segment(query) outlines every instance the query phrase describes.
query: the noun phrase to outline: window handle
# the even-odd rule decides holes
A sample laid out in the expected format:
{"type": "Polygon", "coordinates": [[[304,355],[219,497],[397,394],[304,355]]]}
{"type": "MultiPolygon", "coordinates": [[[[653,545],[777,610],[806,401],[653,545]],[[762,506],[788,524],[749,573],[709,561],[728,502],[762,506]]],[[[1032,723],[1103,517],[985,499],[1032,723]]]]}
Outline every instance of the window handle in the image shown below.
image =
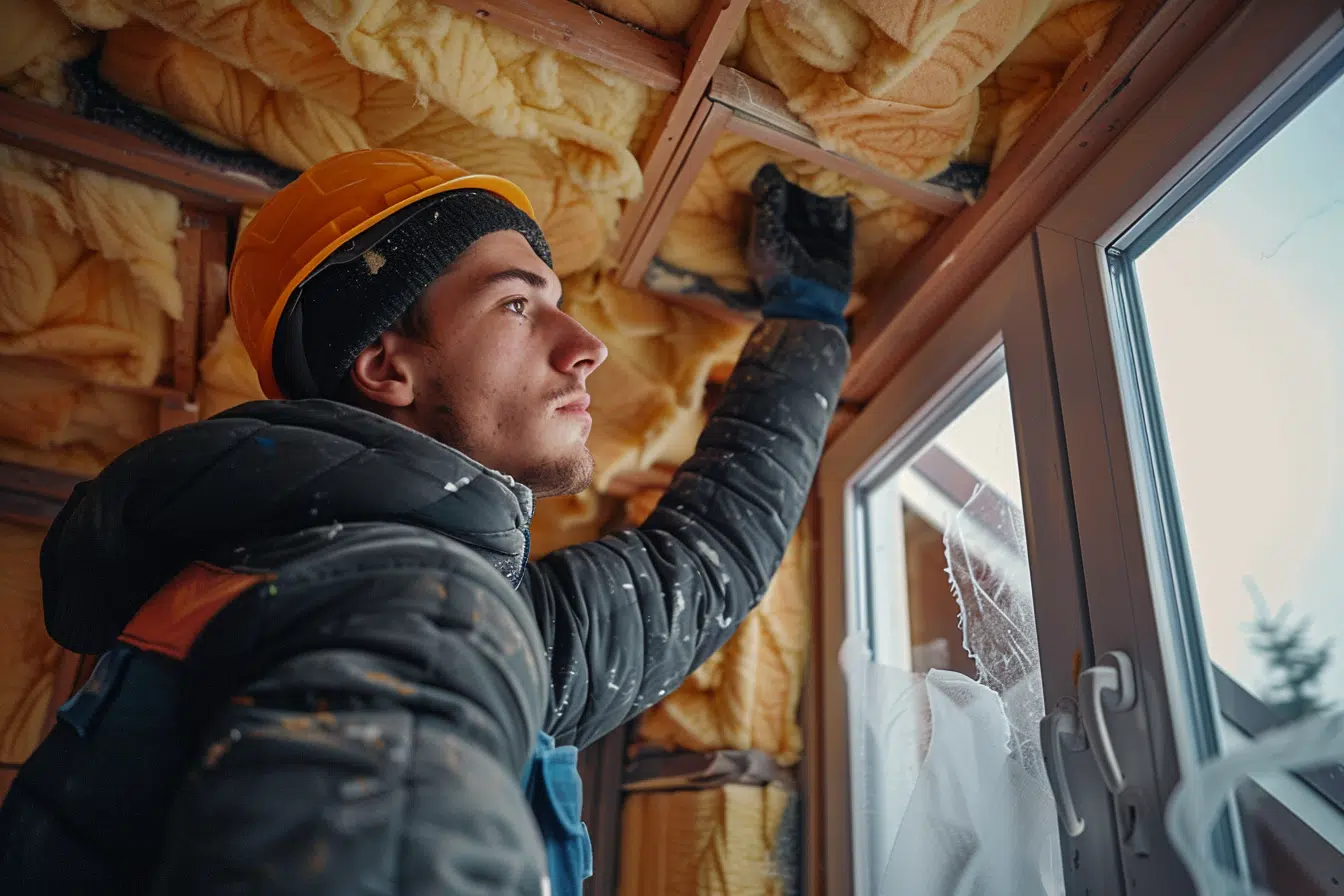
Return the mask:
{"type": "Polygon", "coordinates": [[[1087,748],[1086,736],[1080,725],[1076,702],[1071,698],[1064,698],[1041,721],[1041,740],[1047,778],[1054,795],[1058,814],[1065,834],[1072,839],[1080,836],[1085,828],[1085,823],[1075,807],[1064,766],[1064,751],[1079,752],[1087,748]]]}
{"type": "Polygon", "coordinates": [[[1137,695],[1133,664],[1127,654],[1121,651],[1113,651],[1104,655],[1096,665],[1082,672],[1078,681],[1081,720],[1103,781],[1112,794],[1120,794],[1126,787],[1124,775],[1114,748],[1106,715],[1107,711],[1121,713],[1131,710],[1136,705],[1137,695]]]}

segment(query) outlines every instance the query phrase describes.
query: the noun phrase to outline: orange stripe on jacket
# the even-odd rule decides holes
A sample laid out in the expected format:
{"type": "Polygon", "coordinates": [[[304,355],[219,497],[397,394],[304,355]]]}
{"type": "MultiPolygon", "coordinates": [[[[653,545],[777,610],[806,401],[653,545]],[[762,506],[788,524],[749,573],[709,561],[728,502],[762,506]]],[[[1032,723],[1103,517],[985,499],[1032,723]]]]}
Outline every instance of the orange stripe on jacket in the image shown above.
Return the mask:
{"type": "Polygon", "coordinates": [[[252,587],[274,577],[269,575],[236,572],[202,562],[193,562],[158,591],[140,609],[123,631],[119,640],[130,645],[179,660],[185,659],[191,647],[205,626],[232,601],[252,587]]]}

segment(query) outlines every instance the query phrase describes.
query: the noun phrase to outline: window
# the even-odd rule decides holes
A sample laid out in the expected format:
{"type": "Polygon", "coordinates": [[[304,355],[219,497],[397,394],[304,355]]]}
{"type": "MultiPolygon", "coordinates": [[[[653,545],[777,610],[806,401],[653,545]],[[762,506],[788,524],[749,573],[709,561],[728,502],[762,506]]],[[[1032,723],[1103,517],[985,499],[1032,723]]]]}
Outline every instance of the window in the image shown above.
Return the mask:
{"type": "MultiPolygon", "coordinates": [[[[980,849],[991,855],[1004,828],[1030,817],[1051,821],[1055,807],[1044,795],[1045,774],[1038,731],[1045,711],[1008,380],[1000,349],[931,403],[912,428],[894,439],[881,463],[859,476],[853,487],[862,543],[863,611],[852,615],[853,628],[868,634],[874,663],[914,674],[946,669],[961,675],[925,686],[916,675],[885,674],[881,694],[850,690],[851,715],[868,723],[852,736],[855,752],[856,858],[867,871],[870,890],[880,893],[983,885],[984,877],[957,877],[980,849]],[[943,789],[930,800],[928,781],[942,774],[938,765],[983,776],[982,787],[1013,780],[1022,788],[1010,797],[966,806],[943,789]],[[993,759],[964,741],[993,737],[994,725],[979,724],[978,705],[1006,722],[1013,773],[997,779],[993,759]],[[958,828],[979,847],[969,847],[915,830],[937,825],[958,828]],[[994,820],[979,817],[985,809],[1003,814],[994,820]],[[917,871],[909,866],[914,855],[923,858],[917,871]],[[971,704],[977,692],[986,703],[971,704]]],[[[1038,836],[1015,842],[1024,876],[1049,894],[1063,892],[1060,845],[1053,825],[1045,825],[1038,836]]]]}
{"type": "MultiPolygon", "coordinates": [[[[1023,597],[1013,629],[1034,636],[1041,680],[1030,709],[1050,738],[1023,741],[1046,756],[1060,831],[1050,831],[1062,874],[1011,892],[1193,893],[1194,875],[1165,822],[1171,796],[1208,762],[1248,753],[1274,726],[1344,710],[1344,616],[1333,569],[1344,550],[1344,188],[1338,161],[1344,138],[1344,15],[1336,2],[1249,0],[1043,219],[1029,237],[911,357],[824,457],[820,476],[826,591],[819,617],[820,723],[825,752],[825,892],[887,893],[883,846],[905,819],[882,790],[932,753],[925,743],[881,744],[855,715],[834,660],[851,632],[867,636],[872,662],[914,673],[945,668],[982,680],[998,654],[975,649],[979,621],[956,602],[970,582],[1023,597]]],[[[1332,892],[1344,878],[1344,765],[1254,773],[1230,802],[1209,801],[1217,827],[1199,846],[1242,882],[1203,892],[1246,892],[1249,880],[1280,894],[1332,892]]],[[[1034,825],[1010,810],[994,821],[1021,829],[1034,825]]]]}
{"type": "MultiPolygon", "coordinates": [[[[828,452],[820,474],[826,580],[842,582],[844,601],[827,600],[819,641],[830,656],[842,655],[846,681],[838,681],[840,663],[824,664],[823,728],[848,755],[847,768],[826,783],[828,830],[852,865],[827,881],[827,893],[985,892],[998,884],[1013,892],[1058,894],[1077,884],[1084,856],[1089,882],[1118,887],[1110,812],[1100,780],[1080,774],[1073,801],[1096,820],[1064,850],[1047,779],[1040,736],[1042,717],[1072,692],[1075,663],[1089,651],[1072,556],[1065,551],[1029,557],[1028,545],[1059,539],[1049,524],[1066,516],[1061,492],[1041,474],[1059,466],[1057,432],[1049,406],[1048,364],[1040,363],[1045,337],[1029,244],[1024,244],[993,274],[828,452]],[[976,867],[984,860],[1019,878],[1007,882],[976,867]],[[1030,446],[1035,472],[1018,468],[1023,446],[1030,446]],[[1029,503],[1043,511],[1032,521],[1023,511],[1029,503]],[[856,664],[854,644],[867,656],[856,664]],[[958,709],[941,716],[935,705],[958,709]],[[957,793],[965,780],[979,785],[957,793]],[[1016,395],[1034,397],[1017,407],[1016,395]]],[[[1075,753],[1063,759],[1072,770],[1086,772],[1087,756],[1075,753]]]]}
{"type": "Polygon", "coordinates": [[[933,410],[926,431],[895,445],[892,458],[856,486],[863,521],[866,613],[874,661],[919,673],[938,667],[977,677],[975,662],[965,649],[958,601],[978,573],[992,578],[994,584],[1013,582],[1030,594],[1025,549],[1021,541],[1021,502],[1009,392],[1001,357],[996,357],[968,383],[964,393],[933,410]]]}
{"type": "MultiPolygon", "coordinates": [[[[1187,891],[1192,878],[1165,825],[1168,800],[1203,764],[1248,750],[1271,728],[1344,706],[1344,631],[1332,584],[1334,559],[1344,554],[1344,348],[1344,293],[1337,248],[1344,236],[1344,185],[1336,166],[1344,128],[1344,20],[1337,5],[1252,3],[1183,72],[1040,224],[1036,234],[1089,625],[1097,657],[1123,653],[1143,683],[1131,705],[1092,714],[1088,748],[1107,773],[1121,835],[1117,842],[1128,892],[1187,891]],[[1110,737],[1109,757],[1097,749],[1098,730],[1110,737]]],[[[1211,837],[1195,845],[1222,870],[1280,893],[1317,892],[1336,886],[1344,859],[1344,767],[1329,764],[1308,770],[1254,772],[1224,809],[1211,837]]],[[[1229,881],[1217,892],[1244,892],[1229,881]]]]}
{"type": "MultiPolygon", "coordinates": [[[[1335,169],[1339,146],[1344,145],[1344,56],[1320,71],[1153,222],[1124,237],[1110,255],[1118,319],[1126,325],[1120,360],[1134,381],[1126,414],[1146,425],[1145,453],[1155,488],[1148,534],[1166,553],[1158,578],[1171,608],[1173,643],[1188,651],[1192,670],[1208,660],[1214,687],[1206,699],[1198,681],[1185,682],[1194,717],[1202,700],[1217,711],[1206,730],[1195,732],[1201,758],[1217,755],[1276,725],[1344,705],[1344,617],[1335,580],[1344,544],[1344,278],[1338,251],[1344,243],[1344,180],[1335,169]],[[1286,178],[1284,174],[1330,170],[1320,178],[1286,178]]],[[[1344,847],[1344,817],[1332,819],[1302,790],[1265,786],[1271,794],[1290,794],[1288,805],[1331,841],[1344,847]]],[[[1323,799],[1344,812],[1344,766],[1298,774],[1323,799]]]]}

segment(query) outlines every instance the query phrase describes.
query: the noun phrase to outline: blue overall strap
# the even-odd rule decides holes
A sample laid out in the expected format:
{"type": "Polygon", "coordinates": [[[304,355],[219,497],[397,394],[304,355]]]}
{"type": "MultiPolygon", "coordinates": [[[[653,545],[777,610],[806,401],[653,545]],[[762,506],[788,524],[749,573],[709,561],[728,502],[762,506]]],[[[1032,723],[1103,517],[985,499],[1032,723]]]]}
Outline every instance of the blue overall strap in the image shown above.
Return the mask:
{"type": "Polygon", "coordinates": [[[590,838],[586,826],[581,820],[582,784],[577,767],[577,749],[572,746],[555,747],[554,739],[544,733],[539,733],[537,742],[522,781],[523,790],[540,828],[546,848],[552,896],[581,896],[583,880],[592,875],[593,862],[590,838]]]}

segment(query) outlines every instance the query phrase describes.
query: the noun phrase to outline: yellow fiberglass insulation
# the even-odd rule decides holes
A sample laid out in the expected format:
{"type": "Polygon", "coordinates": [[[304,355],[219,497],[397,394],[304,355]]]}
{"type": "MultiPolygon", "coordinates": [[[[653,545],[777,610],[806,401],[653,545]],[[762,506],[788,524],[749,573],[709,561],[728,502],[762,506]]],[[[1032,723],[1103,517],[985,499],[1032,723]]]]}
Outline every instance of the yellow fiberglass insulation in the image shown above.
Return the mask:
{"type": "Polygon", "coordinates": [[[53,376],[39,374],[0,359],[0,460],[92,476],[119,454],[158,432],[158,404],[153,399],[53,376]]]}
{"type": "Polygon", "coordinates": [[[1018,140],[1026,126],[1041,109],[1070,69],[1098,51],[1120,6],[1119,0],[1098,0],[1073,6],[1046,20],[1022,41],[980,88],[981,118],[968,155],[979,161],[991,161],[995,167],[1018,140]]]}
{"type": "Polygon", "coordinates": [[[144,386],[153,383],[160,371],[172,322],[183,314],[183,294],[177,277],[175,241],[179,231],[180,206],[173,195],[89,170],[65,165],[14,148],[0,147],[0,356],[38,358],[58,361],[94,382],[124,386],[144,386]]]}
{"type": "Polygon", "coordinates": [[[239,336],[233,318],[229,315],[211,342],[199,365],[198,401],[202,420],[236,405],[264,398],[257,376],[239,336]]]}
{"type": "MultiPolygon", "coordinates": [[[[110,5],[126,13],[118,28],[138,18],[203,50],[237,70],[254,73],[263,83],[359,123],[374,145],[383,145],[446,109],[497,137],[521,140],[558,156],[568,177],[583,190],[627,198],[639,193],[643,177],[628,147],[649,96],[643,85],[428,0],[105,0],[90,27],[106,28],[114,18],[103,14],[110,5]]],[[[77,22],[88,4],[58,0],[77,22]]]]}
{"type": "MultiPolygon", "coordinates": [[[[753,0],[746,16],[746,34],[736,65],[783,90],[791,110],[815,129],[822,146],[868,162],[897,176],[918,180],[932,177],[969,149],[982,117],[980,87],[1038,25],[1080,4],[1080,0],[817,0],[801,3],[786,0],[753,0]]],[[[1121,0],[1092,5],[1117,10],[1121,0]]]]}
{"type": "Polygon", "coordinates": [[[188,126],[195,135],[221,146],[250,149],[290,168],[302,169],[339,152],[374,146],[398,147],[442,156],[474,172],[495,174],[513,180],[525,190],[550,241],[558,271],[564,276],[596,263],[619,217],[618,189],[583,189],[568,174],[565,159],[536,142],[501,136],[470,121],[447,106],[430,100],[415,84],[366,72],[338,58],[329,64],[331,81],[285,89],[273,86],[275,80],[235,66],[219,56],[140,20],[108,32],[99,65],[101,76],[131,98],[188,126]],[[361,94],[352,108],[338,89],[342,77],[356,81],[361,94]]]}
{"type": "Polygon", "coordinates": [[[626,797],[622,810],[620,874],[619,892],[652,896],[778,896],[784,892],[784,879],[776,867],[775,857],[780,827],[791,793],[778,785],[759,786],[729,785],[716,789],[633,793],[626,797]]]}
{"type": "MultiPolygon", "coordinates": [[[[782,766],[796,763],[803,745],[797,717],[808,643],[811,586],[806,558],[811,547],[805,523],[795,536],[765,597],[727,642],[679,688],[641,716],[636,739],[671,750],[706,752],[721,749],[758,749],[773,756],[782,766]]],[[[628,503],[628,514],[636,524],[653,508],[648,500],[628,503]]]]}
{"type": "Polygon", "coordinates": [[[26,760],[41,738],[62,652],[46,633],[41,600],[42,589],[38,561],[39,549],[45,533],[42,529],[0,521],[0,568],[6,572],[0,579],[0,763],[19,763],[26,760]]]}
{"type": "Polygon", "coordinates": [[[51,106],[62,106],[66,101],[69,93],[62,72],[62,64],[86,56],[93,45],[93,34],[80,32],[51,0],[7,0],[4,28],[0,30],[0,88],[51,106]]]}

